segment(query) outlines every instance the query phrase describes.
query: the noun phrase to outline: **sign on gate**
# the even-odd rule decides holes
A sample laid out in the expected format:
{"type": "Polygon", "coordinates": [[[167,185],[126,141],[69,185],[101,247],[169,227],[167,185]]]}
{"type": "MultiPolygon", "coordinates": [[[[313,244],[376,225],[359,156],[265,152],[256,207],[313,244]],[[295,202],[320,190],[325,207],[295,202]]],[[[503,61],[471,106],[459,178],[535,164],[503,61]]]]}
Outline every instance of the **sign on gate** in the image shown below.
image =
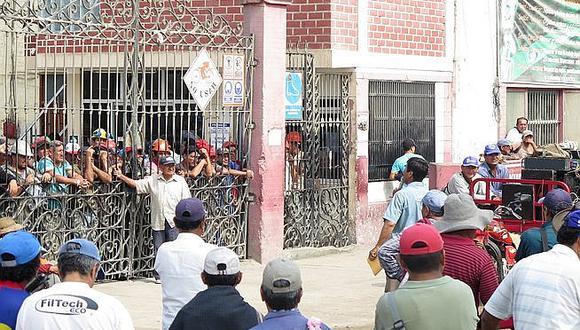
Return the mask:
{"type": "Polygon", "coordinates": [[[230,123],[224,122],[219,122],[215,123],[209,123],[210,137],[210,145],[215,146],[221,147],[224,143],[226,141],[230,140],[229,131],[230,133],[230,123]]]}
{"type": "Polygon", "coordinates": [[[222,82],[222,78],[219,73],[216,66],[205,49],[202,49],[191,65],[183,78],[184,81],[194,99],[198,107],[203,111],[216,92],[222,82]]]}
{"type": "Polygon", "coordinates": [[[285,116],[286,120],[302,120],[303,108],[303,78],[302,73],[296,72],[286,72],[285,79],[285,116]]]}
{"type": "Polygon", "coordinates": [[[244,55],[224,54],[223,61],[224,65],[223,70],[224,83],[222,87],[222,96],[223,94],[222,102],[224,106],[241,106],[243,105],[245,85],[244,76],[244,67],[245,59],[244,55]]]}

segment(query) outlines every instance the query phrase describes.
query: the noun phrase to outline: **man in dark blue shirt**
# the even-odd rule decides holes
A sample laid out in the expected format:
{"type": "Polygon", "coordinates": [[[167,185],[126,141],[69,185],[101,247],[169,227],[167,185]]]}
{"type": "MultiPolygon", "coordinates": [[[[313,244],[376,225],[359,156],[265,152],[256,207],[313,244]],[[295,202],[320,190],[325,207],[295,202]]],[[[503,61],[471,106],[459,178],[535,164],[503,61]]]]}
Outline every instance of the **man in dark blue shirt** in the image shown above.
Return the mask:
{"type": "Polygon", "coordinates": [[[268,263],[264,270],[261,288],[261,296],[269,311],[262,323],[252,328],[252,330],[287,329],[308,329],[327,330],[331,329],[327,325],[316,319],[308,318],[301,314],[297,307],[302,297],[302,285],[300,271],[298,267],[293,261],[287,259],[279,258],[268,263]]]}
{"type": "Polygon", "coordinates": [[[532,228],[527,230],[522,234],[515,258],[518,261],[531,255],[541,253],[551,249],[557,243],[556,234],[552,222],[552,218],[558,213],[572,206],[572,200],[569,193],[561,189],[552,189],[539,201],[544,203],[542,208],[543,214],[543,218],[546,221],[541,228],[532,228]]]}
{"type": "MultiPolygon", "coordinates": [[[[509,172],[506,166],[499,163],[501,153],[497,145],[493,144],[485,145],[484,154],[484,162],[482,162],[479,168],[478,173],[484,178],[494,178],[505,179],[509,178],[509,172]]],[[[501,197],[502,193],[502,183],[497,182],[491,184],[491,193],[495,196],[501,197]]]]}
{"type": "Polygon", "coordinates": [[[16,329],[16,324],[17,316],[23,302],[29,295],[25,288],[26,284],[30,282],[35,276],[40,265],[40,257],[41,247],[38,241],[32,234],[22,231],[17,231],[6,235],[0,241],[0,328],[16,329]]]}
{"type": "Polygon", "coordinates": [[[192,329],[215,330],[227,329],[232,330],[246,330],[258,324],[262,318],[260,313],[247,303],[235,288],[242,278],[238,256],[232,251],[224,247],[211,250],[207,255],[204,264],[204,269],[201,275],[202,280],[209,288],[200,292],[180,310],[171,325],[170,330],[192,329]]]}

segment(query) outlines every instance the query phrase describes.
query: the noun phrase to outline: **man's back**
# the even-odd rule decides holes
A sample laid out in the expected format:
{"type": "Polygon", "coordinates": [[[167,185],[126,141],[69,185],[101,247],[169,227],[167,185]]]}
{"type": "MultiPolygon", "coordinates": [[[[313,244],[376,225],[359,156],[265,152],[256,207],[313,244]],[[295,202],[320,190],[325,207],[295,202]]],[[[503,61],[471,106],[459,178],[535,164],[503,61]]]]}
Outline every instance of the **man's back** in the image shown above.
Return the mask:
{"type": "Polygon", "coordinates": [[[540,253],[547,251],[557,244],[557,240],[556,233],[553,226],[551,222],[546,223],[540,228],[532,228],[525,231],[521,236],[520,241],[515,258],[517,262],[529,256],[540,253]],[[547,249],[544,251],[543,244],[544,239],[541,231],[545,231],[546,245],[547,249]]]}
{"type": "Polygon", "coordinates": [[[395,234],[399,234],[406,228],[416,223],[420,219],[422,218],[421,210],[422,206],[422,200],[428,190],[422,182],[412,182],[401,189],[400,191],[396,192],[383,216],[383,218],[396,224],[393,233],[395,234]]]}
{"type": "Polygon", "coordinates": [[[571,248],[557,243],[550,251],[528,257],[517,263],[500,285],[485,307],[486,311],[500,319],[505,319],[512,315],[517,329],[580,329],[580,260],[571,248]]]}
{"type": "Polygon", "coordinates": [[[163,300],[163,329],[168,329],[180,309],[186,304],[199,292],[207,288],[201,279],[200,275],[203,270],[205,258],[208,252],[217,247],[212,244],[205,243],[202,238],[192,233],[180,233],[175,241],[167,242],[161,245],[156,256],[154,269],[159,273],[162,282],[163,300]]]}
{"type": "Polygon", "coordinates": [[[498,286],[498,277],[492,260],[486,251],[476,246],[472,239],[456,235],[448,234],[441,234],[444,242],[445,259],[446,263],[442,273],[460,281],[470,286],[476,303],[480,300],[485,304],[498,286]]]}
{"type": "Polygon", "coordinates": [[[259,324],[250,330],[269,330],[273,329],[278,330],[278,329],[291,330],[304,330],[309,329],[308,324],[317,325],[322,330],[330,330],[330,327],[316,319],[310,319],[301,314],[299,310],[296,308],[291,310],[271,311],[264,318],[263,323],[259,324]]]}
{"type": "Polygon", "coordinates": [[[64,282],[59,283],[48,289],[37,292],[26,299],[18,315],[17,329],[47,329],[133,329],[132,321],[126,309],[118,300],[105,294],[92,289],[86,283],[78,282],[64,282]]]}
{"type": "Polygon", "coordinates": [[[179,312],[176,317],[170,328],[172,330],[189,329],[218,330],[225,329],[234,330],[238,329],[242,330],[246,330],[258,324],[261,320],[261,315],[243,299],[237,290],[232,286],[214,286],[200,292],[188,303],[179,312]]]}
{"type": "MultiPolygon", "coordinates": [[[[471,291],[467,285],[457,280],[445,276],[437,279],[424,281],[409,281],[392,293],[399,315],[405,326],[406,330],[443,329],[460,329],[464,330],[475,329],[478,321],[477,314],[471,291]]],[[[375,330],[393,329],[394,320],[388,296],[384,294],[376,305],[375,330]]]]}
{"type": "Polygon", "coordinates": [[[29,295],[29,293],[23,289],[14,285],[16,283],[10,282],[4,282],[0,281],[0,301],[2,302],[0,305],[0,330],[2,325],[8,326],[8,329],[13,329],[15,326],[18,312],[23,302],[29,295]]]}

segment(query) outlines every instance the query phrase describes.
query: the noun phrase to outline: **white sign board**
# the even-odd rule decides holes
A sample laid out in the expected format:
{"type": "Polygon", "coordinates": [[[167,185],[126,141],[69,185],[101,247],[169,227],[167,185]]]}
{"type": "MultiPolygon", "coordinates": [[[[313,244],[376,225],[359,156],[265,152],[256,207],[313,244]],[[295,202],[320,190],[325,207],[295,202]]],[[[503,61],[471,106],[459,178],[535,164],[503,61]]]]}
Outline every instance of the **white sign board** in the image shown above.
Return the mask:
{"type": "Polygon", "coordinates": [[[215,123],[209,123],[210,139],[210,144],[213,146],[221,147],[225,141],[229,141],[230,123],[224,122],[219,122],[215,123]]]}
{"type": "Polygon", "coordinates": [[[285,77],[285,120],[302,120],[303,114],[303,80],[302,73],[296,72],[286,72],[285,77]]]}
{"type": "Polygon", "coordinates": [[[223,70],[224,83],[222,87],[223,105],[226,106],[243,106],[245,90],[245,77],[244,73],[245,57],[244,55],[228,54],[224,54],[223,61],[224,65],[223,70]]]}
{"type": "Polygon", "coordinates": [[[184,83],[186,84],[198,107],[203,111],[217,91],[222,81],[222,78],[216,66],[205,49],[202,49],[197,56],[186,73],[183,78],[184,83]]]}

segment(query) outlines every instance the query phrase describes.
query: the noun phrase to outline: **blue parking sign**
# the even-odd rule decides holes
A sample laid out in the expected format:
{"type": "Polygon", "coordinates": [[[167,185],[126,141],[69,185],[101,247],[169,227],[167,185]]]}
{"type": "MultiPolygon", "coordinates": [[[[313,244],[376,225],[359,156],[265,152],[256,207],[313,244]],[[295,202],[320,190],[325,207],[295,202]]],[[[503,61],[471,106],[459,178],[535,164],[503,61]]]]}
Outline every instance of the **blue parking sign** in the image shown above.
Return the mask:
{"type": "Polygon", "coordinates": [[[302,73],[296,72],[286,72],[285,79],[285,120],[302,120],[303,115],[303,84],[302,73]]]}

